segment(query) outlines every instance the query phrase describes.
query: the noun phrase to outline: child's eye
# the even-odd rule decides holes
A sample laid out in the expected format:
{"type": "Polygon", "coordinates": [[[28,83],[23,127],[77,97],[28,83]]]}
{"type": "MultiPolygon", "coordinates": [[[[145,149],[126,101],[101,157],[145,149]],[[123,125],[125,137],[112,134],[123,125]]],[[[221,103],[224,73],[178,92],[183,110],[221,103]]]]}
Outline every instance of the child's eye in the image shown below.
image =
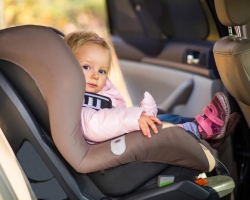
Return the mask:
{"type": "Polygon", "coordinates": [[[104,70],[99,70],[99,73],[102,74],[106,74],[106,71],[104,70]]]}
{"type": "Polygon", "coordinates": [[[90,67],[86,65],[84,65],[83,67],[82,65],[83,69],[87,70],[90,70],[90,67]]]}

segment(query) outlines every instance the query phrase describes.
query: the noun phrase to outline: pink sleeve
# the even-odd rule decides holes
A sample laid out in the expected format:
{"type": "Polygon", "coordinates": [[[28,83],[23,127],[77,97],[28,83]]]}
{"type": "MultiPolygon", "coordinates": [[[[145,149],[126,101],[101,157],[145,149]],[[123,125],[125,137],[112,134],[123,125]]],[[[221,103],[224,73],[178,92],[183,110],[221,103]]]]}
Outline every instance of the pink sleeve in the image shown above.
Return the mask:
{"type": "Polygon", "coordinates": [[[83,133],[85,139],[90,141],[97,142],[101,142],[133,131],[139,130],[139,126],[138,121],[144,109],[137,107],[138,108],[132,107],[130,108],[120,107],[112,109],[102,109],[98,111],[83,106],[81,114],[81,118],[83,133]]]}
{"type": "Polygon", "coordinates": [[[151,94],[146,91],[144,94],[144,97],[142,101],[140,102],[139,107],[142,107],[143,109],[143,113],[144,111],[145,115],[150,116],[156,116],[158,111],[158,109],[155,101],[151,94]]]}

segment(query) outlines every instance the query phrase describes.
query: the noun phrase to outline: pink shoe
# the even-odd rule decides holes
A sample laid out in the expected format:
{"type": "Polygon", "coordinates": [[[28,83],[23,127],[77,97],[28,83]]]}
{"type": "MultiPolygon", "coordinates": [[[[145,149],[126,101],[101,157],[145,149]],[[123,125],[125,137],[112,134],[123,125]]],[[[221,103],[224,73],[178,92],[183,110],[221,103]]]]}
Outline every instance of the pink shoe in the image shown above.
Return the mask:
{"type": "Polygon", "coordinates": [[[235,130],[235,129],[239,122],[241,118],[241,115],[239,113],[235,112],[231,114],[229,118],[227,127],[224,137],[223,137],[220,139],[208,139],[206,140],[212,148],[217,150],[223,145],[226,140],[235,130]]]}
{"type": "Polygon", "coordinates": [[[225,134],[230,114],[230,106],[226,96],[221,92],[217,92],[219,93],[216,93],[211,102],[208,106],[203,109],[204,114],[201,116],[199,115],[195,117],[195,121],[193,122],[197,123],[200,136],[201,139],[221,139],[225,134]]]}

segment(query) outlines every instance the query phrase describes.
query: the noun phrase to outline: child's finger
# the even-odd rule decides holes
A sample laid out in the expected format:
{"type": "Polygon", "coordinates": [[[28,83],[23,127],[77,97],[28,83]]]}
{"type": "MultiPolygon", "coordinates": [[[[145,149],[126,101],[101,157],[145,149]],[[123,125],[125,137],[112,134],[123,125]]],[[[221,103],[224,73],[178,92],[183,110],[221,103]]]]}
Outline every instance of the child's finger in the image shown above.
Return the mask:
{"type": "Polygon", "coordinates": [[[151,135],[149,127],[147,123],[145,123],[146,131],[148,139],[149,138],[151,138],[151,135]]]}
{"type": "Polygon", "coordinates": [[[150,129],[147,136],[149,138],[151,138],[152,137],[150,131],[150,129]]]}
{"type": "Polygon", "coordinates": [[[151,128],[155,134],[158,133],[158,130],[155,124],[154,125],[154,121],[151,119],[150,119],[146,122],[148,122],[148,124],[151,128]]]}
{"type": "Polygon", "coordinates": [[[149,138],[151,138],[151,135],[149,127],[147,123],[145,123],[145,128],[146,136],[149,138]]]}
{"type": "Polygon", "coordinates": [[[162,124],[162,123],[157,117],[153,117],[152,115],[151,119],[158,124],[162,124]]]}
{"type": "Polygon", "coordinates": [[[147,123],[143,122],[140,122],[140,128],[145,136],[149,137],[150,131],[147,123]]]}

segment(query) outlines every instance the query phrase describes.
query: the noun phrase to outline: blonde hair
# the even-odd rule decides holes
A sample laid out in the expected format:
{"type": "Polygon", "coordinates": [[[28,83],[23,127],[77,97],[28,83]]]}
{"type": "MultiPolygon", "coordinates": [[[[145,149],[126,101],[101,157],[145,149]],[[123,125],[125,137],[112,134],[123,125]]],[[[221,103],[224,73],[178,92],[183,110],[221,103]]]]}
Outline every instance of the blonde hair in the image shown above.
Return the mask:
{"type": "MultiPolygon", "coordinates": [[[[110,64],[108,69],[108,73],[109,75],[112,61],[112,56],[111,49],[109,45],[103,38],[99,37],[96,33],[88,31],[77,31],[67,34],[64,39],[65,41],[69,46],[72,50],[74,54],[77,54],[80,48],[84,45],[88,43],[89,44],[96,44],[101,46],[108,51],[110,58],[110,64]]],[[[112,45],[111,43],[110,45],[112,45]]]]}

